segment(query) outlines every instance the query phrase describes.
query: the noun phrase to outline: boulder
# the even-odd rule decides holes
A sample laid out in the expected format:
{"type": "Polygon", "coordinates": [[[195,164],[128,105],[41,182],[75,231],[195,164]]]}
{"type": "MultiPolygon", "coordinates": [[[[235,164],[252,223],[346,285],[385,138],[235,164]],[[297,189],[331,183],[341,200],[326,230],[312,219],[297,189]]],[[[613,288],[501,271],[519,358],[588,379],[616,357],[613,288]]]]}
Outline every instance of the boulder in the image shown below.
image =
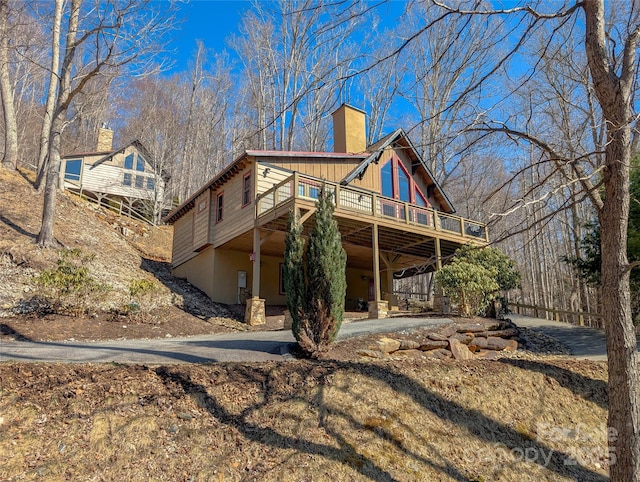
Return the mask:
{"type": "Polygon", "coordinates": [[[387,337],[383,337],[377,341],[377,349],[384,353],[392,353],[398,350],[401,346],[401,342],[397,340],[387,337]]]}
{"type": "Polygon", "coordinates": [[[400,340],[400,350],[415,350],[419,349],[420,345],[420,343],[414,340],[400,340]]]}
{"type": "Polygon", "coordinates": [[[430,358],[434,358],[442,360],[447,359],[452,357],[452,353],[448,350],[444,348],[440,348],[434,350],[423,352],[424,355],[430,358]]]}
{"type": "Polygon", "coordinates": [[[449,341],[427,341],[419,346],[419,350],[424,351],[429,351],[441,348],[445,348],[449,345],[449,341]]]}
{"type": "Polygon", "coordinates": [[[440,330],[441,334],[445,336],[447,338],[457,333],[457,328],[455,324],[454,324],[447,326],[440,330]]]}
{"type": "Polygon", "coordinates": [[[450,350],[453,356],[457,360],[468,360],[473,359],[474,355],[473,354],[466,345],[454,338],[449,338],[449,344],[450,350]]]}
{"type": "Polygon", "coordinates": [[[506,329],[486,331],[479,332],[473,334],[477,337],[485,337],[483,338],[491,337],[495,337],[508,338],[513,337],[518,335],[517,329],[513,328],[506,328],[506,329]]]}
{"type": "Polygon", "coordinates": [[[474,335],[471,333],[457,333],[453,335],[448,339],[455,339],[464,344],[467,345],[474,339],[474,335]]]}
{"type": "Polygon", "coordinates": [[[495,350],[499,351],[503,350],[512,352],[517,350],[518,346],[518,342],[514,340],[510,340],[496,337],[486,337],[487,343],[484,348],[491,350],[495,350]]]}
{"type": "Polygon", "coordinates": [[[467,333],[467,332],[471,333],[482,332],[489,329],[484,325],[479,323],[466,323],[464,324],[459,324],[456,329],[458,333],[467,333]]]}
{"type": "MultiPolygon", "coordinates": [[[[431,340],[436,341],[446,341],[448,340],[448,336],[446,335],[441,334],[437,333],[430,333],[426,336],[431,340]]],[[[450,336],[454,334],[452,333],[453,334],[449,335],[450,336]]]]}
{"type": "Polygon", "coordinates": [[[469,347],[472,351],[476,351],[487,348],[487,338],[483,337],[477,337],[477,336],[469,343],[469,347]]]}

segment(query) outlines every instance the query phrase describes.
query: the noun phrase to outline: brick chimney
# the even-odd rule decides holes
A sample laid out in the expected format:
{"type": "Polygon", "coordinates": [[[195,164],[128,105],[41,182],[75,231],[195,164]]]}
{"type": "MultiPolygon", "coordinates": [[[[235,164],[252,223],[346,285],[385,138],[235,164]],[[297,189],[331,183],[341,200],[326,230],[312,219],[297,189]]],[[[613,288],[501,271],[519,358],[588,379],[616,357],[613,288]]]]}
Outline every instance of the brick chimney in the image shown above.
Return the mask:
{"type": "Polygon", "coordinates": [[[97,152],[106,152],[112,150],[113,132],[111,129],[107,128],[104,123],[103,126],[99,128],[98,132],[97,147],[97,152]]]}
{"type": "Polygon", "coordinates": [[[333,118],[334,146],[334,152],[345,153],[360,153],[366,151],[366,130],[365,123],[366,113],[347,104],[343,104],[332,114],[333,118]]]}

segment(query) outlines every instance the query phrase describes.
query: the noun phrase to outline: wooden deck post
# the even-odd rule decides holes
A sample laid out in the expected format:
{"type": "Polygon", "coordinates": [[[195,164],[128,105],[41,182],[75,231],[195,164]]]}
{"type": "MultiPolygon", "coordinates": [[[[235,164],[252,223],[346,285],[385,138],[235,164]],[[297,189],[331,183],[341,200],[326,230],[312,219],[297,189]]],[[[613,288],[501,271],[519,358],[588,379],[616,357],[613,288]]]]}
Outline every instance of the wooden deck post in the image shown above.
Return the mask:
{"type": "Polygon", "coordinates": [[[245,322],[251,325],[263,324],[266,322],[265,315],[265,300],[260,298],[260,276],[261,272],[260,259],[261,244],[260,229],[254,226],[253,235],[253,247],[252,260],[253,264],[252,277],[252,297],[246,301],[245,322]]]}
{"type": "Polygon", "coordinates": [[[442,269],[442,262],[441,249],[440,240],[438,237],[434,238],[435,244],[436,268],[436,272],[442,269]]]}
{"type": "Polygon", "coordinates": [[[260,297],[260,254],[261,248],[260,229],[256,227],[253,231],[253,255],[252,260],[253,264],[252,277],[252,297],[260,297]]]}
{"type": "Polygon", "coordinates": [[[373,264],[374,286],[374,301],[380,301],[381,297],[381,290],[380,283],[381,285],[380,274],[380,260],[378,232],[378,225],[374,223],[372,231],[373,255],[373,264]]]}
{"type": "Polygon", "coordinates": [[[372,247],[373,269],[374,291],[374,300],[369,302],[369,318],[373,319],[386,318],[388,311],[388,302],[381,300],[380,258],[378,232],[378,226],[375,222],[372,226],[372,247]]]}

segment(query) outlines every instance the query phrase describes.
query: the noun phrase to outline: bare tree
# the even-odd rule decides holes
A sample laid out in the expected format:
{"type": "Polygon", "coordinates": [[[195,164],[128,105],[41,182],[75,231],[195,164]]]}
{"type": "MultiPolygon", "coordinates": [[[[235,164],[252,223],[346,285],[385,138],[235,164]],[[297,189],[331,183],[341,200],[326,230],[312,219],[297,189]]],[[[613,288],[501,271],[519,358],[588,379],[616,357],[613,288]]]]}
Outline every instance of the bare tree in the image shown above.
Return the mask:
{"type": "Polygon", "coordinates": [[[10,16],[11,10],[9,4],[9,0],[0,0],[0,95],[4,117],[4,152],[1,163],[2,167],[13,169],[17,169],[18,155],[18,133],[16,113],[14,102],[14,93],[10,77],[10,41],[11,33],[10,16]]]}
{"type": "MultiPolygon", "coordinates": [[[[637,46],[640,33],[640,19],[637,4],[616,4],[619,18],[606,18],[604,0],[592,0],[565,5],[558,10],[538,11],[528,6],[499,11],[466,10],[444,5],[434,0],[448,15],[521,15],[524,30],[511,55],[530,39],[533,31],[546,21],[554,21],[556,30],[570,24],[574,15],[583,13],[584,37],[583,43],[594,92],[605,121],[606,137],[603,165],[599,166],[604,197],[594,185],[594,174],[585,173],[583,158],[568,158],[555,150],[552,144],[525,131],[503,125],[487,127],[493,132],[499,132],[525,140],[539,147],[565,176],[571,175],[571,181],[580,186],[591,201],[600,218],[602,242],[602,278],[603,308],[609,367],[609,446],[615,450],[615,458],[610,467],[611,481],[640,481],[640,401],[636,337],[631,315],[629,277],[629,272],[633,267],[627,260],[627,229],[629,209],[629,173],[632,143],[631,126],[634,116],[632,101],[636,79],[637,46]],[[612,30],[612,36],[607,36],[606,21],[615,21],[616,28],[612,30]]],[[[493,71],[497,71],[504,61],[499,61],[493,71]]]]}
{"type": "Polygon", "coordinates": [[[61,33],[64,2],[56,0],[54,4],[54,9],[52,23],[51,46],[51,55],[49,75],[49,81],[41,131],[39,142],[40,148],[37,161],[38,174],[35,187],[39,189],[46,168],[45,161],[48,157],[50,134],[53,119],[56,97],[58,90],[60,63],[61,33]]]}
{"type": "Polygon", "coordinates": [[[56,206],[56,196],[60,163],[60,138],[67,121],[65,117],[72,102],[93,78],[110,69],[137,68],[139,73],[146,71],[150,65],[144,63],[153,60],[153,54],[157,52],[157,46],[152,40],[160,38],[171,26],[167,11],[160,12],[153,10],[153,2],[142,0],[112,1],[90,6],[83,12],[83,0],[72,0],[66,16],[66,37],[59,75],[59,82],[54,105],[48,145],[48,165],[46,169],[46,177],[42,226],[36,242],[42,247],[54,247],[57,243],[54,236],[54,226],[56,206]],[[143,38],[149,43],[144,48],[138,41],[143,38]]]}

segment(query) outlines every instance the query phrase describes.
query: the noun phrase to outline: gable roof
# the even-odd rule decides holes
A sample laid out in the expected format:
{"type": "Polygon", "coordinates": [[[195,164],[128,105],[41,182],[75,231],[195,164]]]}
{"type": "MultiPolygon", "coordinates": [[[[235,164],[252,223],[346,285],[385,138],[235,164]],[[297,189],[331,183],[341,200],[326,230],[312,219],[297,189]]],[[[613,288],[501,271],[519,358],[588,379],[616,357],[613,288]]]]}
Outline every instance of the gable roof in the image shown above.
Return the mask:
{"type": "Polygon", "coordinates": [[[381,139],[367,148],[369,154],[359,165],[340,181],[341,185],[348,185],[357,177],[361,179],[368,167],[373,163],[378,163],[385,149],[395,143],[405,144],[405,152],[416,162],[423,168],[431,182],[434,190],[434,194],[439,200],[443,211],[451,213],[455,212],[455,208],[437,181],[427,165],[417,151],[406,133],[401,127],[390,134],[381,139]]]}
{"type": "MultiPolygon", "coordinates": [[[[94,162],[92,166],[94,167],[110,159],[117,154],[123,152],[129,147],[134,146],[143,156],[144,160],[148,163],[155,169],[157,168],[154,157],[151,154],[146,148],[138,139],[134,139],[127,144],[117,149],[109,151],[103,151],[80,153],[73,153],[62,156],[63,159],[67,159],[75,157],[80,157],[102,155],[98,160],[94,162]]],[[[170,174],[163,169],[161,169],[162,178],[167,182],[170,178],[170,174]]]]}
{"type": "Polygon", "coordinates": [[[214,189],[222,184],[244,167],[247,157],[263,158],[276,157],[334,159],[339,158],[343,159],[347,158],[360,159],[366,158],[368,154],[351,154],[328,152],[281,151],[273,150],[248,150],[244,152],[230,164],[212,178],[180,205],[166,216],[163,220],[165,223],[172,224],[181,217],[195,205],[195,199],[208,189],[214,189]]]}

